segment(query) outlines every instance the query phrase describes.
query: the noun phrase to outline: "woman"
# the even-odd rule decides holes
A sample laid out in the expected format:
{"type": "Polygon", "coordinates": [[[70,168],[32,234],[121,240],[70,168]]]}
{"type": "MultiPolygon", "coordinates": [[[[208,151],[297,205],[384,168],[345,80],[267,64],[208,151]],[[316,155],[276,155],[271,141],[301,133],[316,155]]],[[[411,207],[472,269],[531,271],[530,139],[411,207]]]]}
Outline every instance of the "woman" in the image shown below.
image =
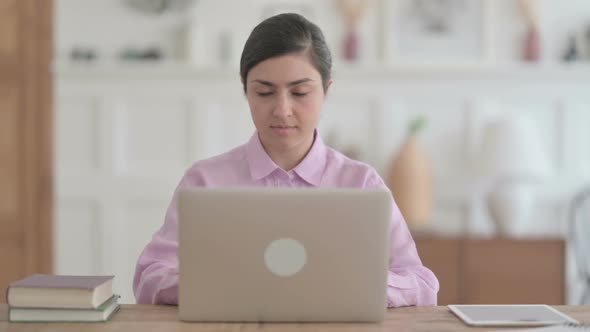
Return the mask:
{"type": "MultiPolygon", "coordinates": [[[[197,162],[187,170],[179,184],[166,215],[164,224],[144,250],[139,259],[133,283],[137,303],[178,304],[178,293],[177,192],[181,188],[194,186],[205,187],[247,186],[288,187],[347,187],[373,189],[386,187],[382,179],[371,166],[350,159],[325,145],[316,129],[322,107],[331,83],[331,56],[323,35],[318,27],[298,14],[282,14],[267,19],[254,28],[244,47],[240,65],[241,79],[256,131],[247,143],[219,156],[197,162]]],[[[390,258],[388,276],[388,307],[415,305],[435,305],[439,286],[438,281],[432,272],[422,265],[404,219],[394,202],[393,207],[390,258]]]]}

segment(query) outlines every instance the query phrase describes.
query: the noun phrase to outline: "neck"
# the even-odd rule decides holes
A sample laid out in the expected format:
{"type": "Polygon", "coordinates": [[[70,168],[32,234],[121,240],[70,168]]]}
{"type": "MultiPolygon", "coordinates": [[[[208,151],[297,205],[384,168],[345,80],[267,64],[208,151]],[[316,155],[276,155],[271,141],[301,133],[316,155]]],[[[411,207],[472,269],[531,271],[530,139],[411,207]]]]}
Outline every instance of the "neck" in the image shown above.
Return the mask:
{"type": "Polygon", "coordinates": [[[272,161],[276,164],[283,170],[288,172],[297,166],[305,157],[311,148],[314,142],[315,138],[315,134],[308,139],[307,139],[297,146],[286,149],[275,148],[263,146],[265,150],[268,154],[272,161]]]}

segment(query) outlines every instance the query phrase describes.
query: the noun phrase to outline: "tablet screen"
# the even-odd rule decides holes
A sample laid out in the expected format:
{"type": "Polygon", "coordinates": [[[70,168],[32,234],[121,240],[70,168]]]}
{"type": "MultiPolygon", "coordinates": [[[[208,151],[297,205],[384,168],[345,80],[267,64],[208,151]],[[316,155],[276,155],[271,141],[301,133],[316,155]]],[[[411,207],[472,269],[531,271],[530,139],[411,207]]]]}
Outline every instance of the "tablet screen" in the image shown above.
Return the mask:
{"type": "Polygon", "coordinates": [[[542,325],[555,324],[569,322],[576,322],[574,319],[546,305],[450,305],[449,308],[458,316],[468,324],[473,325],[542,325]]]}

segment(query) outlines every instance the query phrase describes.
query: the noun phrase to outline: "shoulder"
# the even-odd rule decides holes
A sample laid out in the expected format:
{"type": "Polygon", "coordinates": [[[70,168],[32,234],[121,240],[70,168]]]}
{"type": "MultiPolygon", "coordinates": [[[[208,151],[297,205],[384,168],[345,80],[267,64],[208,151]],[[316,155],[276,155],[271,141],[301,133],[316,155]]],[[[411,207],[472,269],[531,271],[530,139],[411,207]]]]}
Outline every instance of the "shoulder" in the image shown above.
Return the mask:
{"type": "Polygon", "coordinates": [[[332,174],[338,178],[339,182],[356,187],[373,188],[384,186],[384,182],[374,167],[364,162],[352,159],[340,152],[327,146],[326,157],[326,172],[332,174]]]}
{"type": "Polygon", "coordinates": [[[209,158],[197,161],[188,168],[185,173],[185,177],[193,180],[200,184],[205,185],[207,181],[212,180],[219,182],[220,180],[233,178],[232,175],[240,173],[245,168],[247,168],[246,149],[246,145],[241,145],[229,151],[209,158]]]}

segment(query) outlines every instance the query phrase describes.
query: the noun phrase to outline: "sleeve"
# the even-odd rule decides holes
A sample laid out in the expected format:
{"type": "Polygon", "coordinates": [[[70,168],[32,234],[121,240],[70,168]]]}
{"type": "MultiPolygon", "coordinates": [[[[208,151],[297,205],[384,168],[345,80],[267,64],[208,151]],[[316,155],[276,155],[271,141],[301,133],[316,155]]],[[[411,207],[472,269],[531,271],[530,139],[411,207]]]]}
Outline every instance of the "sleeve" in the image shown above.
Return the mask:
{"type": "MultiPolygon", "coordinates": [[[[388,277],[387,302],[387,307],[416,306],[435,306],[437,303],[437,295],[439,288],[439,282],[433,272],[423,265],[419,257],[415,243],[410,233],[406,223],[392,195],[392,214],[390,242],[390,251],[388,277]]],[[[368,188],[389,190],[377,172],[373,171],[367,182],[368,188]]]]}
{"type": "Polygon", "coordinates": [[[179,278],[178,249],[178,231],[177,206],[178,192],[183,188],[200,185],[186,172],[175,191],[171,202],[167,210],[163,226],[154,234],[151,241],[147,244],[139,258],[136,267],[133,283],[133,290],[138,304],[165,304],[176,305],[178,302],[178,282],[179,278]]]}

